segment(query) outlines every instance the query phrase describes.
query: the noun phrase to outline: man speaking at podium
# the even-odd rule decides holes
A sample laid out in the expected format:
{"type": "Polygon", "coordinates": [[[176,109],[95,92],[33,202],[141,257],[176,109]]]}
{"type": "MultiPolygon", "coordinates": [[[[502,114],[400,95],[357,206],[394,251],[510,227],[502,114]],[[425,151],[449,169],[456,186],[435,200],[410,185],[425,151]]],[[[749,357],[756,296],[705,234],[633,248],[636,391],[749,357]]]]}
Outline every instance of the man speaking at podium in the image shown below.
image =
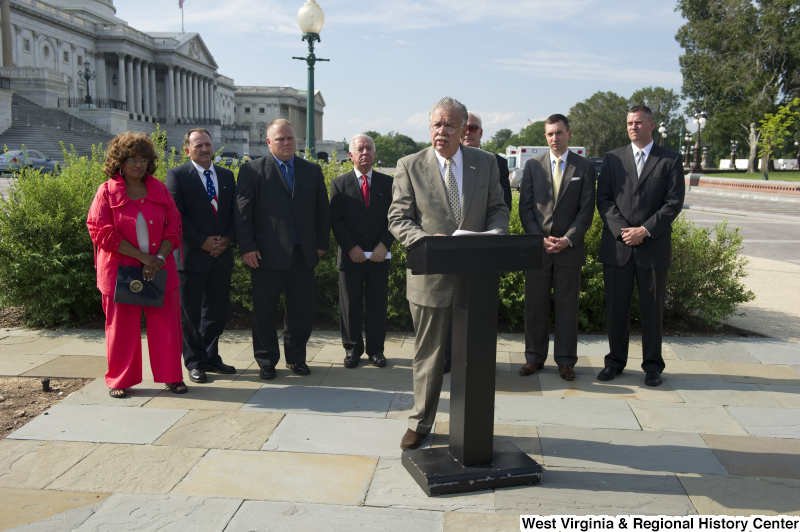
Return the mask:
{"type": "MultiPolygon", "coordinates": [[[[493,230],[501,234],[508,233],[510,211],[504,202],[497,163],[493,154],[481,150],[459,145],[468,116],[466,106],[447,96],[435,103],[429,113],[432,146],[398,161],[393,188],[393,200],[388,215],[390,231],[405,248],[424,237],[452,235],[457,229],[479,232],[493,230]]],[[[413,364],[414,407],[409,417],[409,427],[401,442],[401,449],[415,449],[432,430],[442,385],[446,342],[452,316],[454,276],[445,274],[413,275],[407,269],[407,296],[416,334],[413,364]]]]}

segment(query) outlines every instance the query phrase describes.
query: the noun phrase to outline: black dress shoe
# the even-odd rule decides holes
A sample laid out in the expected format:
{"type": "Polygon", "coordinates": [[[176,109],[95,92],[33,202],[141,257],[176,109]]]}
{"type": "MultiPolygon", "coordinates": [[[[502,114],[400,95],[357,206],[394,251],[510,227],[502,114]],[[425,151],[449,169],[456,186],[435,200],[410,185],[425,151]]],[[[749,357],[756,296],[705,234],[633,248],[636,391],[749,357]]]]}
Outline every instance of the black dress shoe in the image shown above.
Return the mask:
{"type": "Polygon", "coordinates": [[[601,381],[609,381],[614,379],[616,375],[620,375],[623,370],[617,370],[609,366],[607,366],[598,374],[597,379],[601,381]]]}
{"type": "Polygon", "coordinates": [[[662,382],[661,376],[658,372],[654,371],[647,371],[645,378],[645,384],[648,386],[659,386],[662,382]]]}
{"type": "Polygon", "coordinates": [[[419,433],[411,429],[407,429],[407,431],[401,440],[401,449],[406,450],[410,450],[418,448],[421,444],[426,435],[426,434],[419,433]]]}
{"type": "Polygon", "coordinates": [[[207,383],[207,375],[203,370],[199,369],[192,369],[189,373],[190,380],[196,383],[207,383]]]}
{"type": "Polygon", "coordinates": [[[448,374],[451,370],[451,360],[449,360],[445,359],[444,364],[444,374],[448,374]]]}
{"type": "Polygon", "coordinates": [[[344,361],[344,368],[355,368],[358,366],[359,358],[361,357],[356,356],[353,351],[346,351],[346,355],[344,361]]]}
{"type": "Polygon", "coordinates": [[[289,369],[294,373],[301,376],[310,374],[310,370],[306,363],[302,363],[292,364],[287,363],[286,366],[289,369]]]}
{"type": "Polygon", "coordinates": [[[207,372],[223,374],[233,374],[237,372],[234,366],[228,365],[220,361],[220,362],[207,363],[203,369],[207,372]]]}
{"type": "Polygon", "coordinates": [[[276,376],[276,371],[274,367],[270,366],[264,366],[260,368],[259,375],[261,379],[268,380],[274,379],[276,376]]]}
{"type": "Polygon", "coordinates": [[[368,355],[368,357],[373,366],[380,367],[384,367],[387,365],[387,361],[385,357],[382,353],[378,353],[374,355],[368,355]]]}

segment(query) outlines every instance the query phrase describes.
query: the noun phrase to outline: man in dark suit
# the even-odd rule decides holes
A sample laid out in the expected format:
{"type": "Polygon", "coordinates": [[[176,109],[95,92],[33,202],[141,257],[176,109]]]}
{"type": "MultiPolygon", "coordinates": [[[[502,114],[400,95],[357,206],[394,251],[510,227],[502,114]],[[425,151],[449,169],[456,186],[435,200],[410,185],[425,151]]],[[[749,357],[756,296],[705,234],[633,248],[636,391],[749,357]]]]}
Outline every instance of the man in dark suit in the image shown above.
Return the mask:
{"type": "Polygon", "coordinates": [[[643,356],[642,369],[646,372],[645,385],[656,386],[661,384],[661,374],[665,366],[662,356],[662,322],[668,270],[671,260],[671,225],[682,209],[685,191],[682,160],[679,154],[654,144],[652,137],[655,122],[651,110],[645,105],[631,107],[627,116],[627,129],[631,144],[605,154],[597,189],[597,207],[604,224],[600,247],[600,259],[603,265],[610,353],[605,358],[605,368],[599,373],[598,380],[607,381],[620,374],[626,365],[629,345],[629,324],[631,300],[635,278],[639,295],[643,356]]]}
{"type": "Polygon", "coordinates": [[[287,368],[299,375],[307,375],[311,372],[306,363],[306,346],[313,326],[314,268],[329,246],[330,232],[330,215],[327,191],[320,166],[295,156],[296,141],[291,123],[283,118],[270,123],[267,129],[267,144],[271,154],[241,165],[236,190],[236,226],[239,249],[244,261],[251,269],[253,297],[253,336],[254,356],[259,366],[261,379],[273,379],[276,375],[276,365],[280,357],[276,323],[281,292],[285,295],[284,353],[287,368]]]}
{"type": "MultiPolygon", "coordinates": [[[[393,200],[389,210],[389,229],[402,245],[407,248],[422,237],[451,235],[458,229],[479,232],[493,230],[500,234],[508,233],[509,211],[503,200],[495,158],[486,151],[459,145],[468,117],[466,108],[454,98],[446,97],[433,104],[429,116],[432,146],[399,160],[393,184],[393,200]]],[[[416,334],[413,367],[414,407],[409,417],[408,429],[401,441],[401,449],[416,449],[433,427],[443,380],[444,353],[453,311],[454,276],[445,274],[414,275],[407,269],[407,296],[416,334]]]]}
{"type": "Polygon", "coordinates": [[[386,255],[395,239],[388,229],[388,210],[391,203],[392,177],[373,170],[375,151],[374,142],[369,136],[363,134],[354,136],[350,143],[349,154],[354,163],[354,170],[332,180],[330,188],[331,227],[338,243],[337,266],[340,270],[339,279],[340,327],[345,352],[344,367],[357,368],[359,358],[365,351],[371,363],[377,367],[387,366],[384,352],[388,298],[388,278],[390,263],[386,255]],[[363,323],[365,332],[366,348],[361,332],[363,323]]]}
{"type": "Polygon", "coordinates": [[[575,379],[574,366],[577,361],[578,310],[581,279],[581,267],[585,264],[584,237],[592,222],[595,202],[595,178],[593,162],[568,150],[568,142],[572,135],[567,118],[559,113],[548,117],[545,122],[545,135],[550,151],[526,162],[520,189],[519,215],[523,228],[527,234],[543,234],[544,255],[542,270],[525,271],[525,300],[526,364],[518,370],[521,376],[529,376],[542,369],[548,354],[551,287],[555,306],[555,328],[554,357],[563,380],[575,379]]]}
{"type": "Polygon", "coordinates": [[[214,152],[210,133],[201,127],[188,131],[184,138],[184,149],[191,161],[167,171],[166,184],[182,216],[182,247],[174,251],[180,282],[184,362],[192,382],[207,383],[207,372],[227,374],[235,373],[235,367],[223,363],[218,351],[218,342],[227,320],[230,298],[231,275],[234,263],[232,244],[236,236],[233,217],[235,184],[233,173],[213,164],[212,159],[214,152]]]}

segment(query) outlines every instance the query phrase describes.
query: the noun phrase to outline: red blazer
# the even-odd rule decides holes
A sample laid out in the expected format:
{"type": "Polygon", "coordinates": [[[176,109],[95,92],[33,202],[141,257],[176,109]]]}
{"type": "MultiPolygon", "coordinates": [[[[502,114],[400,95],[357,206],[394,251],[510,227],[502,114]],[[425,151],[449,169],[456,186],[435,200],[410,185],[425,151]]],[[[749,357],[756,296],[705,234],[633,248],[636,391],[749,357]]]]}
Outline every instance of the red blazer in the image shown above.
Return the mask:
{"type": "MultiPolygon", "coordinates": [[[[115,291],[118,265],[142,266],[138,260],[119,253],[119,248],[123,239],[138,248],[138,239],[136,233],[136,220],[140,210],[148,223],[149,241],[148,246],[151,256],[156,254],[162,240],[170,240],[174,249],[180,249],[181,225],[181,216],[170,193],[165,185],[150,174],[145,179],[147,193],[146,197],[139,200],[131,200],[126,193],[126,186],[123,178],[118,174],[99,187],[88,214],[87,223],[91,239],[97,247],[95,251],[95,265],[97,272],[97,287],[104,295],[113,296],[115,291]]],[[[169,252],[166,256],[165,268],[168,273],[166,290],[171,290],[180,286],[173,254],[169,252]]]]}

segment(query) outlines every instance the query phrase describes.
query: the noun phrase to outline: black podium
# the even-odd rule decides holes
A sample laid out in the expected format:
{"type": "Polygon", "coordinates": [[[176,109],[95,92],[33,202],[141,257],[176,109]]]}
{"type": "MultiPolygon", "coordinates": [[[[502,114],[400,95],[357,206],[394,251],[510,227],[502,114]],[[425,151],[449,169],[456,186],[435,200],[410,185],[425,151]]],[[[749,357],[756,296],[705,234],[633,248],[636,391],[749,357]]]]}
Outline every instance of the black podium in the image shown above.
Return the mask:
{"type": "Polygon", "coordinates": [[[494,404],[499,282],[500,272],[540,269],[542,265],[542,235],[475,235],[453,237],[425,237],[414,243],[407,251],[407,266],[414,274],[453,274],[455,278],[454,290],[449,448],[416,449],[402,452],[402,463],[428,496],[541,483],[542,467],[513,445],[511,450],[497,451],[493,450],[494,404]]]}

